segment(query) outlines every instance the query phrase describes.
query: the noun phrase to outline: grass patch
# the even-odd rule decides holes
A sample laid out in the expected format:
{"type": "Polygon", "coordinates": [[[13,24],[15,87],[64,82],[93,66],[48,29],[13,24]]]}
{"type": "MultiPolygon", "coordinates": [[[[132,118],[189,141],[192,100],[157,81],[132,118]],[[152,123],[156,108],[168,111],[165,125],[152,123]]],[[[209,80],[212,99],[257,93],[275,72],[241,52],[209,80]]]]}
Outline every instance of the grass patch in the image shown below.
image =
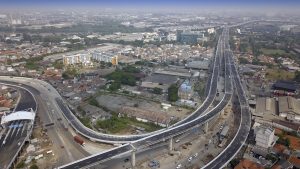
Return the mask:
{"type": "Polygon", "coordinates": [[[270,80],[290,80],[294,79],[295,75],[295,73],[284,70],[278,69],[267,69],[266,72],[266,78],[270,80]]]}
{"type": "Polygon", "coordinates": [[[91,129],[92,129],[91,122],[90,118],[86,117],[84,117],[80,118],[82,117],[77,118],[80,120],[83,125],[91,129]]]}
{"type": "Polygon", "coordinates": [[[283,55],[287,55],[287,53],[283,50],[277,49],[273,49],[264,48],[260,49],[261,52],[266,55],[272,55],[276,54],[283,55]]]}
{"type": "Polygon", "coordinates": [[[149,132],[157,130],[163,128],[160,126],[156,125],[153,123],[148,123],[139,121],[134,118],[126,117],[118,117],[115,115],[113,115],[110,119],[102,120],[97,121],[97,127],[105,130],[110,133],[118,133],[123,131],[127,131],[128,129],[132,128],[132,124],[134,126],[141,127],[145,129],[145,131],[149,132]]]}

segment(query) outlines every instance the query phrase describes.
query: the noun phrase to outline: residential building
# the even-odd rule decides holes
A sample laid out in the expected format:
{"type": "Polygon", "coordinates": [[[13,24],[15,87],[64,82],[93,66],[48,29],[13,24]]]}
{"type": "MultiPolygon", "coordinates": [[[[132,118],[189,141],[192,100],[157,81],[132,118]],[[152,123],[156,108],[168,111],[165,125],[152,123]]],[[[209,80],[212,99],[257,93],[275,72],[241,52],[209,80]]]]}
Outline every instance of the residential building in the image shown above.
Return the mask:
{"type": "Polygon", "coordinates": [[[112,63],[114,65],[118,65],[118,55],[111,53],[106,53],[99,51],[95,50],[97,51],[92,52],[92,57],[94,60],[107,62],[108,63],[112,63]]]}
{"type": "Polygon", "coordinates": [[[66,65],[71,65],[82,64],[84,66],[90,66],[92,65],[91,56],[90,54],[76,54],[72,55],[64,55],[63,58],[63,64],[66,65]]]}
{"type": "Polygon", "coordinates": [[[274,133],[275,135],[275,129],[269,126],[265,125],[260,125],[255,128],[255,136],[256,146],[257,146],[268,149],[269,147],[273,147],[275,143],[275,138],[274,133]]]}
{"type": "Polygon", "coordinates": [[[178,31],[177,34],[177,40],[182,43],[189,44],[194,44],[198,42],[202,39],[204,38],[204,34],[202,32],[194,31],[178,31]]]}

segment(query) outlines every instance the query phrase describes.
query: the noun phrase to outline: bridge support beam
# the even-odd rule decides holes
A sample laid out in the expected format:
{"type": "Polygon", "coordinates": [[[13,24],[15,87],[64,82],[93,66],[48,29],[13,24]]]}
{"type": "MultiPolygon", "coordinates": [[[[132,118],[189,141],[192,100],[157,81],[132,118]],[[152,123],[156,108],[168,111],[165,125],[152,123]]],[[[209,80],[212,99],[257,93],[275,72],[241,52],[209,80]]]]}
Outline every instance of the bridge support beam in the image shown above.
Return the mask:
{"type": "Polygon", "coordinates": [[[173,149],[173,138],[170,138],[169,143],[169,151],[170,153],[173,149]]]}
{"type": "Polygon", "coordinates": [[[207,133],[208,131],[208,122],[205,122],[204,127],[204,133],[207,133]]]}
{"type": "Polygon", "coordinates": [[[131,154],[131,162],[132,168],[135,168],[136,162],[136,158],[135,160],[136,155],[136,151],[134,149],[131,154]]]}

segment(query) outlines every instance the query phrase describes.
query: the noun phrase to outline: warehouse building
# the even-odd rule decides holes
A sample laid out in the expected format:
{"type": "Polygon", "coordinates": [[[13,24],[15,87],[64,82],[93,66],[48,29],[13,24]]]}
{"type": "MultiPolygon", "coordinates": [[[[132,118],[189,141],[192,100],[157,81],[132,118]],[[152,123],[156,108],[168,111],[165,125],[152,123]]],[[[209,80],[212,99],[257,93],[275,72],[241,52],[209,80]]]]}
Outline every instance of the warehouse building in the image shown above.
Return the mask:
{"type": "Polygon", "coordinates": [[[276,102],[274,98],[260,97],[262,98],[257,98],[256,103],[256,108],[254,113],[253,111],[253,116],[256,117],[264,117],[266,115],[276,115],[276,102]]]}
{"type": "Polygon", "coordinates": [[[177,83],[178,79],[178,77],[176,76],[160,74],[153,74],[147,78],[143,81],[142,82],[141,87],[146,89],[153,90],[155,88],[159,88],[163,90],[163,92],[166,92],[170,86],[171,85],[177,83]]]}
{"type": "Polygon", "coordinates": [[[297,91],[297,87],[295,83],[286,81],[277,81],[277,82],[273,84],[272,88],[274,89],[272,90],[282,90],[287,92],[296,93],[297,91]]]}
{"type": "Polygon", "coordinates": [[[281,117],[285,117],[290,121],[300,123],[300,101],[292,97],[288,96],[283,96],[285,97],[279,97],[278,100],[279,114],[281,117]]]}

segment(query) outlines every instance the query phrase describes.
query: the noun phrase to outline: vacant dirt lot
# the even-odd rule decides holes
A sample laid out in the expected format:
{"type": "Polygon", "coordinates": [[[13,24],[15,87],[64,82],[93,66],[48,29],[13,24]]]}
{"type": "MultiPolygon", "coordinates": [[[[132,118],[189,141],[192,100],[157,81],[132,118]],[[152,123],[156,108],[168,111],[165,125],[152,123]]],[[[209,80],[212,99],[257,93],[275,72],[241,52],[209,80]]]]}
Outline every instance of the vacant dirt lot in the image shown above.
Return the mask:
{"type": "Polygon", "coordinates": [[[167,113],[168,115],[176,117],[181,119],[185,117],[192,112],[191,111],[191,110],[174,106],[173,106],[167,110],[163,109],[160,103],[155,102],[142,99],[138,98],[134,98],[126,96],[113,94],[104,94],[102,95],[97,97],[97,100],[100,105],[106,107],[111,110],[117,112],[119,111],[122,106],[137,107],[141,109],[146,110],[153,111],[159,113],[167,113]]]}

